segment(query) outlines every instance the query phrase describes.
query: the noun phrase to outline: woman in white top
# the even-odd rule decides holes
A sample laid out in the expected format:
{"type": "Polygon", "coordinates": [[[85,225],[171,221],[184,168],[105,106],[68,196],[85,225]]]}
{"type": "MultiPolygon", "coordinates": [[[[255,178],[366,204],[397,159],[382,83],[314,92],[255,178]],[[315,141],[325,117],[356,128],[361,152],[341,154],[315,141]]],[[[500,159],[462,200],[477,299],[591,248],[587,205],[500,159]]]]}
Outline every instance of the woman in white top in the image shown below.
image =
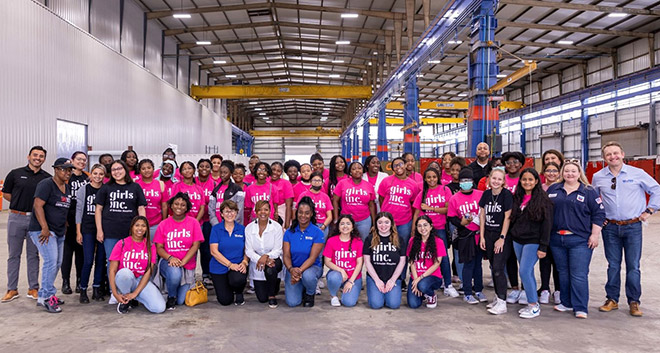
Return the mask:
{"type": "Polygon", "coordinates": [[[283,229],[278,223],[270,219],[270,204],[264,200],[256,202],[255,209],[258,218],[250,222],[245,229],[245,252],[250,260],[249,269],[249,278],[253,281],[255,293],[259,302],[263,303],[268,302],[270,308],[276,308],[278,304],[276,297],[280,287],[281,279],[278,275],[282,270],[283,265],[282,260],[283,229]]]}
{"type": "MultiPolygon", "coordinates": [[[[390,175],[382,171],[380,160],[374,155],[369,155],[365,160],[364,166],[365,170],[362,179],[369,182],[374,186],[374,190],[377,191],[379,186],[383,179],[384,179],[390,175]]],[[[375,201],[376,205],[376,212],[380,212],[380,205],[377,197],[375,201]]]]}

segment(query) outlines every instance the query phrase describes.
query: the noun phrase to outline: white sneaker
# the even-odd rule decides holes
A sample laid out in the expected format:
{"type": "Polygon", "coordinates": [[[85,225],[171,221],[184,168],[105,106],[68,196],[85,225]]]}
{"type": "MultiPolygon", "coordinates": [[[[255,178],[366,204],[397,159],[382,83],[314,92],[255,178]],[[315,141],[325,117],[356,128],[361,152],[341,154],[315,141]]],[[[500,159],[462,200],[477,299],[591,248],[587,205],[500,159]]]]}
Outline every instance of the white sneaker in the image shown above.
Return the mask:
{"type": "Polygon", "coordinates": [[[316,286],[315,293],[316,295],[320,295],[321,293],[321,289],[320,284],[319,286],[320,281],[318,281],[316,286]]]}
{"type": "Polygon", "coordinates": [[[519,290],[512,290],[507,297],[506,302],[512,304],[513,304],[519,301],[518,300],[521,294],[521,291],[519,290]]]}
{"type": "Polygon", "coordinates": [[[581,311],[577,311],[575,314],[575,317],[579,319],[587,319],[588,315],[586,312],[581,311]]]}
{"type": "Polygon", "coordinates": [[[523,289],[519,297],[518,303],[522,305],[526,305],[528,304],[527,295],[526,297],[526,293],[523,289]]]}
{"type": "Polygon", "coordinates": [[[518,314],[522,314],[524,312],[529,310],[529,306],[527,305],[523,307],[518,310],[518,314]]]}
{"type": "Polygon", "coordinates": [[[543,290],[541,293],[539,300],[540,303],[543,304],[549,304],[550,292],[547,290],[543,290]]]}
{"type": "Polygon", "coordinates": [[[492,278],[487,284],[487,287],[493,288],[494,286],[494,282],[492,278]]]}
{"type": "Polygon", "coordinates": [[[342,306],[341,305],[339,298],[337,296],[333,296],[331,299],[331,306],[336,307],[342,306]]]}
{"type": "Polygon", "coordinates": [[[323,278],[319,278],[318,283],[318,287],[321,289],[325,288],[325,284],[322,279],[323,278]]]}
{"type": "Polygon", "coordinates": [[[460,295],[456,289],[451,285],[449,286],[444,288],[444,295],[447,296],[454,298],[456,298],[460,296],[460,295]]]}
{"type": "Polygon", "coordinates": [[[559,305],[555,305],[554,308],[555,311],[564,312],[573,311],[573,308],[571,308],[567,307],[562,304],[557,304],[559,305]]]}
{"type": "Polygon", "coordinates": [[[116,298],[115,298],[113,294],[111,294],[110,297],[108,304],[110,305],[114,305],[118,304],[118,302],[116,298]]]}
{"type": "Polygon", "coordinates": [[[507,304],[505,300],[502,300],[498,298],[496,298],[496,302],[494,306],[492,308],[488,309],[488,312],[494,315],[498,315],[505,314],[507,311],[507,304]]]}
{"type": "Polygon", "coordinates": [[[429,308],[436,308],[437,304],[437,295],[429,296],[425,295],[426,299],[426,307],[429,308]]]}
{"type": "Polygon", "coordinates": [[[255,291],[253,287],[248,287],[248,289],[246,291],[247,294],[255,294],[255,291]]]}
{"type": "Polygon", "coordinates": [[[541,311],[540,305],[537,302],[537,304],[533,306],[529,306],[527,310],[521,313],[520,313],[519,317],[526,319],[534,318],[539,316],[541,311]]]}
{"type": "Polygon", "coordinates": [[[487,308],[489,308],[489,309],[494,307],[497,303],[499,298],[496,296],[495,296],[492,301],[488,305],[487,303],[487,308]]]}
{"type": "Polygon", "coordinates": [[[479,302],[474,296],[470,295],[465,295],[463,300],[469,304],[478,304],[479,302]]]}
{"type": "Polygon", "coordinates": [[[476,292],[475,295],[476,299],[480,300],[478,301],[481,302],[486,302],[488,301],[487,297],[482,293],[484,292],[476,292]]]}
{"type": "Polygon", "coordinates": [[[553,294],[554,303],[557,304],[561,304],[560,291],[555,291],[553,294]]]}

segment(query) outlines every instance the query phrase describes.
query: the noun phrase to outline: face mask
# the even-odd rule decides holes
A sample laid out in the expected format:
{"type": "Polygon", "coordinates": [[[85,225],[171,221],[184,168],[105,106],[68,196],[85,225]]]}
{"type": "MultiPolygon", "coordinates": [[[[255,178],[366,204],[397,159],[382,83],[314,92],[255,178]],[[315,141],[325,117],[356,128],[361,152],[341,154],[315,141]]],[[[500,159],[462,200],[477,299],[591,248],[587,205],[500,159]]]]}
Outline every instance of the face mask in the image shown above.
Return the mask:
{"type": "Polygon", "coordinates": [[[466,191],[472,189],[473,185],[473,182],[460,182],[459,185],[462,190],[466,191]]]}
{"type": "Polygon", "coordinates": [[[321,190],[321,186],[311,186],[311,189],[318,192],[319,191],[321,190]]]}

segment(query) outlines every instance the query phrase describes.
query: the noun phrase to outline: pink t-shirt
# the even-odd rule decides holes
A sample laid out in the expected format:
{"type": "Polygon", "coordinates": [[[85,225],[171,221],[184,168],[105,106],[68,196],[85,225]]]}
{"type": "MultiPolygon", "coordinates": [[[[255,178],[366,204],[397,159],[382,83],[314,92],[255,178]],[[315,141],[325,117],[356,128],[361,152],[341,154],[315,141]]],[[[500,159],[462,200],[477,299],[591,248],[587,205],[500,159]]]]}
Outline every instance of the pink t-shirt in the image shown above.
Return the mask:
{"type": "Polygon", "coordinates": [[[441,183],[442,185],[446,185],[452,182],[453,180],[452,176],[450,174],[446,173],[444,169],[443,169],[441,173],[441,183]]]}
{"type": "MultiPolygon", "coordinates": [[[[479,202],[484,191],[477,190],[473,190],[471,194],[465,194],[462,192],[458,192],[450,198],[447,217],[458,217],[462,218],[468,215],[472,216],[474,218],[478,216],[479,212],[479,202]]],[[[471,222],[465,227],[471,231],[479,231],[479,226],[473,222],[471,222]]],[[[477,234],[475,238],[478,245],[479,238],[479,234],[477,234]]]]}
{"type": "Polygon", "coordinates": [[[192,206],[188,214],[190,217],[196,218],[200,211],[201,207],[208,204],[208,200],[205,196],[204,191],[199,185],[195,184],[191,185],[186,184],[182,181],[174,184],[172,187],[170,194],[170,198],[174,196],[179,192],[182,192],[188,195],[192,204],[192,206]]]}
{"type": "MultiPolygon", "coordinates": [[[[430,207],[442,208],[446,206],[446,204],[452,195],[451,191],[448,187],[439,185],[434,189],[428,189],[426,197],[425,204],[430,207]]],[[[413,207],[420,210],[420,215],[426,215],[431,218],[434,228],[443,230],[446,223],[446,215],[430,211],[425,211],[421,210],[422,198],[423,190],[420,190],[413,204],[413,207]]]]}
{"type": "Polygon", "coordinates": [[[299,196],[306,191],[310,190],[311,188],[311,184],[307,185],[303,184],[300,180],[294,185],[292,185],[294,196],[293,208],[296,208],[296,202],[299,196]]]}
{"type": "MultiPolygon", "coordinates": [[[[420,255],[416,261],[414,262],[417,276],[424,274],[434,263],[431,253],[426,253],[426,243],[422,242],[420,248],[420,255]]],[[[439,237],[435,237],[437,257],[447,256],[446,249],[443,241],[439,237]]],[[[407,250],[407,258],[410,258],[411,254],[410,254],[413,242],[413,239],[410,239],[407,250]]],[[[430,275],[442,278],[440,266],[430,275]]]]}
{"type": "Polygon", "coordinates": [[[281,178],[276,181],[271,180],[271,184],[272,184],[277,187],[280,191],[280,200],[285,201],[285,200],[290,198],[294,198],[294,193],[293,188],[290,182],[287,180],[281,178]]]}
{"type": "Polygon", "coordinates": [[[379,187],[378,194],[384,198],[381,207],[381,211],[386,211],[392,213],[396,225],[404,225],[412,220],[412,204],[419,192],[419,187],[416,182],[409,178],[402,180],[395,175],[391,175],[383,180],[379,187]]]}
{"type": "MultiPolygon", "coordinates": [[[[205,182],[201,182],[198,177],[195,179],[195,183],[202,189],[204,197],[205,203],[205,205],[208,205],[208,201],[212,192],[212,191],[215,186],[215,184],[211,177],[209,177],[205,182]]],[[[208,222],[209,220],[209,213],[207,209],[204,215],[201,220],[201,223],[208,222]]]]}
{"type": "MultiPolygon", "coordinates": [[[[118,242],[113,249],[109,258],[110,261],[118,261],[119,265],[118,269],[127,268],[132,271],[136,278],[142,276],[146,271],[149,259],[149,255],[146,249],[146,240],[139,242],[134,241],[130,235],[118,242]]],[[[151,253],[151,257],[152,263],[156,263],[157,255],[155,245],[152,244],[151,253]]]]}
{"type": "Polygon", "coordinates": [[[283,203],[280,197],[280,190],[269,182],[259,185],[255,183],[248,186],[245,192],[245,204],[244,202],[245,209],[250,210],[250,220],[245,222],[246,224],[257,217],[254,208],[257,202],[261,200],[265,200],[269,201],[271,212],[271,218],[275,220],[276,209],[273,205],[283,203]]]}
{"type": "MultiPolygon", "coordinates": [[[[333,236],[328,239],[323,250],[323,256],[330,258],[333,264],[345,270],[349,278],[353,275],[357,265],[357,259],[362,257],[363,243],[361,239],[357,238],[350,241],[344,242],[340,241],[340,236],[333,236]],[[349,244],[350,246],[350,252],[349,249],[349,244]]],[[[356,280],[361,278],[361,272],[356,276],[356,280]]]]}
{"type": "Polygon", "coordinates": [[[522,200],[521,207],[521,212],[525,208],[531,199],[532,194],[528,195],[527,194],[525,195],[524,195],[522,200]]]}
{"type": "Polygon", "coordinates": [[[372,177],[367,174],[367,178],[369,183],[373,185],[375,188],[376,183],[378,179],[378,173],[377,175],[372,177]]]}
{"type": "Polygon", "coordinates": [[[130,172],[129,170],[129,174],[133,181],[135,182],[141,179],[141,175],[136,173],[136,172],[131,170],[130,172]]]}
{"type": "Polygon", "coordinates": [[[328,195],[322,192],[316,193],[316,194],[311,191],[306,191],[299,195],[296,201],[296,205],[304,196],[309,196],[314,203],[317,223],[320,225],[324,223],[327,218],[327,211],[332,211],[333,207],[332,203],[328,195]]]}
{"type": "Polygon", "coordinates": [[[421,174],[417,172],[413,172],[409,177],[409,178],[418,183],[423,183],[423,178],[422,174],[421,174]]]}
{"type": "Polygon", "coordinates": [[[369,202],[376,199],[376,196],[374,188],[369,182],[362,180],[356,185],[352,179],[345,179],[338,183],[334,190],[334,195],[338,195],[340,198],[341,214],[351,214],[356,222],[362,221],[370,216],[369,202]]]}
{"type": "MultiPolygon", "coordinates": [[[[330,179],[329,178],[325,179],[324,177],[324,181],[322,187],[322,192],[328,194],[328,189],[330,181],[330,179]]],[[[344,174],[346,175],[337,178],[337,184],[341,181],[347,179],[351,179],[350,175],[344,174]]],[[[331,187],[330,185],[330,195],[334,194],[334,190],[336,187],[336,185],[332,185],[331,187]]]]}
{"type": "MultiPolygon", "coordinates": [[[[194,217],[186,216],[183,221],[179,222],[175,221],[171,216],[160,223],[153,240],[154,243],[163,244],[166,252],[170,255],[178,259],[183,259],[192,246],[195,241],[204,242],[204,237],[199,223],[194,217]]],[[[196,259],[197,253],[182,267],[189,270],[195,269],[197,263],[196,259]]]]}
{"type": "Polygon", "coordinates": [[[216,200],[216,211],[215,209],[216,216],[218,220],[222,220],[221,214],[220,211],[220,205],[224,200],[224,194],[228,187],[228,185],[220,185],[216,194],[217,199],[216,200]]]}
{"type": "Polygon", "coordinates": [[[161,185],[158,180],[154,179],[149,183],[146,183],[141,179],[135,182],[142,187],[147,203],[145,210],[148,221],[150,226],[154,226],[158,224],[162,221],[162,202],[166,201],[166,195],[161,190],[161,185]]]}
{"type": "Polygon", "coordinates": [[[172,193],[172,187],[174,186],[174,182],[170,179],[170,180],[163,181],[163,182],[165,185],[164,197],[168,200],[164,200],[166,201],[169,200],[170,196],[172,193]]]}
{"type": "Polygon", "coordinates": [[[514,194],[517,187],[519,181],[519,177],[517,178],[510,178],[508,174],[505,175],[506,188],[513,194],[514,194]]]}
{"type": "Polygon", "coordinates": [[[255,183],[256,180],[254,175],[250,174],[247,175],[246,174],[243,180],[244,183],[252,184],[255,183]]]}

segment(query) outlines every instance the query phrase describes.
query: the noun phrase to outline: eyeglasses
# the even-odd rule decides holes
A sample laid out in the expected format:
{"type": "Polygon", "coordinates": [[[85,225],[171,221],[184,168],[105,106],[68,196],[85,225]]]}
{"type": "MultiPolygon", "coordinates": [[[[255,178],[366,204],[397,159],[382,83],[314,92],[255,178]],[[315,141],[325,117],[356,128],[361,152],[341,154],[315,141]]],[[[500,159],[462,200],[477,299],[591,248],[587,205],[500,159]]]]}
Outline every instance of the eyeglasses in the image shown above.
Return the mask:
{"type": "Polygon", "coordinates": [[[519,160],[509,160],[504,163],[507,165],[517,165],[521,164],[519,160]]]}
{"type": "Polygon", "coordinates": [[[311,182],[314,183],[322,183],[323,181],[323,180],[316,178],[317,179],[312,179],[311,182]]]}
{"type": "Polygon", "coordinates": [[[237,213],[237,210],[231,209],[232,208],[228,208],[222,211],[223,214],[228,214],[237,213]]]}
{"type": "Polygon", "coordinates": [[[615,177],[614,176],[611,180],[612,183],[611,188],[612,190],[616,190],[616,184],[617,178],[615,177]]]}
{"type": "Polygon", "coordinates": [[[123,167],[119,167],[117,168],[113,168],[112,167],[111,172],[116,172],[124,170],[124,168],[123,167]]]}
{"type": "Polygon", "coordinates": [[[395,168],[402,167],[404,166],[404,163],[397,163],[392,165],[394,169],[395,168]]]}
{"type": "Polygon", "coordinates": [[[545,170],[545,173],[549,173],[554,174],[559,173],[559,171],[555,169],[549,169],[545,170]]]}
{"type": "Polygon", "coordinates": [[[267,172],[267,169],[265,168],[260,168],[255,171],[259,172],[267,172]]]}

